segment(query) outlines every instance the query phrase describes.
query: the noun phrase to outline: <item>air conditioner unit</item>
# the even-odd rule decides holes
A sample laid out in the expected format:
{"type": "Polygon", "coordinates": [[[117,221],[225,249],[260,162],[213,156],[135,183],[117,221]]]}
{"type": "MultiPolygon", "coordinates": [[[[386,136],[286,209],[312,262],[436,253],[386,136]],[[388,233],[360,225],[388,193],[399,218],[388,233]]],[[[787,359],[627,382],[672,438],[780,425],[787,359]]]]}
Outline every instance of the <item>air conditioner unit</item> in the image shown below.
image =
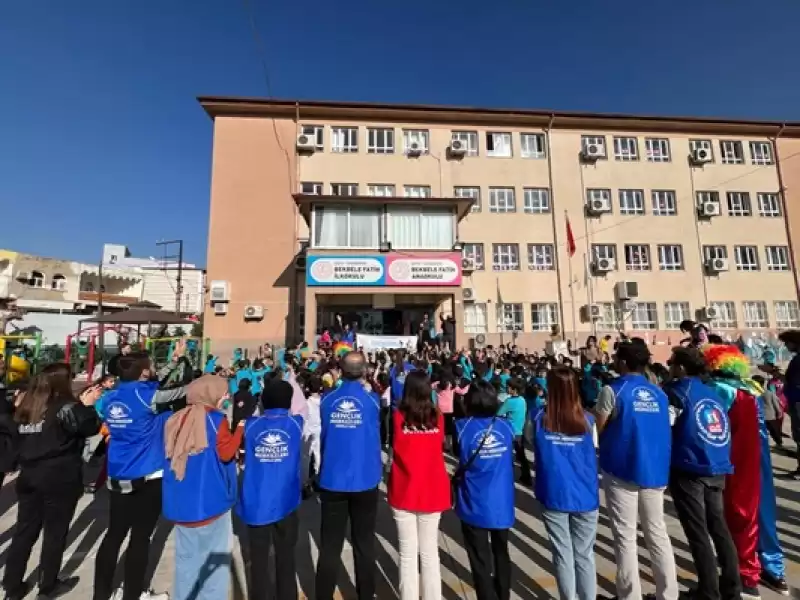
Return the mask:
{"type": "Polygon", "coordinates": [[[229,295],[229,286],[227,281],[215,280],[210,282],[210,292],[209,296],[212,303],[224,302],[228,302],[230,298],[229,295]]]}
{"type": "Polygon", "coordinates": [[[629,300],[638,298],[639,295],[638,290],[638,283],[630,281],[624,281],[620,282],[617,282],[615,286],[615,291],[617,299],[622,300],[629,300]]]}
{"type": "Polygon", "coordinates": [[[450,145],[448,149],[450,156],[460,157],[465,155],[467,151],[467,147],[465,143],[461,140],[457,139],[452,139],[450,145]]]}
{"type": "Polygon", "coordinates": [[[314,135],[302,133],[297,136],[296,145],[297,151],[308,152],[314,152],[316,149],[316,140],[314,135]]]}
{"type": "Polygon", "coordinates": [[[725,272],[729,270],[729,266],[728,259],[724,258],[714,258],[706,261],[706,267],[709,272],[716,273],[725,272]]]}
{"type": "Polygon", "coordinates": [[[305,270],[307,263],[307,258],[304,253],[295,257],[294,263],[295,269],[300,270],[305,270]]]}
{"type": "Polygon", "coordinates": [[[598,159],[603,158],[605,153],[603,149],[600,145],[596,144],[589,144],[583,148],[580,155],[583,161],[592,163],[597,161],[598,159]]]}
{"type": "Polygon", "coordinates": [[[614,271],[616,268],[616,264],[613,259],[605,258],[599,258],[595,260],[593,267],[595,272],[600,273],[606,273],[614,271]]]}
{"type": "Polygon", "coordinates": [[[474,301],[475,297],[474,289],[470,288],[464,288],[463,291],[463,300],[466,302],[474,301]]]}
{"type": "Polygon", "coordinates": [[[473,258],[464,257],[462,260],[462,271],[471,271],[475,270],[475,262],[473,258]]]}
{"type": "Polygon", "coordinates": [[[598,320],[602,318],[602,307],[597,304],[590,304],[582,307],[583,316],[585,321],[593,321],[598,320]]]}
{"type": "Polygon", "coordinates": [[[257,305],[247,305],[244,310],[244,318],[247,320],[258,320],[263,319],[264,315],[264,310],[263,306],[257,305]]]}
{"type": "Polygon", "coordinates": [[[622,310],[628,312],[632,311],[636,308],[637,304],[636,301],[632,300],[625,300],[622,304],[622,310]]]}
{"type": "Polygon", "coordinates": [[[707,148],[695,148],[690,155],[690,159],[692,163],[696,165],[700,165],[712,162],[713,158],[711,149],[707,148]]]}
{"type": "Polygon", "coordinates": [[[719,318],[719,310],[714,306],[707,306],[701,309],[701,315],[703,320],[710,321],[719,318]]]}
{"type": "Polygon", "coordinates": [[[418,142],[411,142],[408,146],[406,152],[407,156],[413,157],[420,156],[424,150],[423,145],[418,142]]]}
{"type": "Polygon", "coordinates": [[[213,305],[213,310],[215,315],[226,315],[228,312],[228,303],[217,303],[213,305]]]}
{"type": "Polygon", "coordinates": [[[587,208],[588,212],[593,215],[598,215],[612,212],[610,199],[604,198],[594,198],[589,201],[587,208]]]}
{"type": "Polygon", "coordinates": [[[715,216],[719,216],[721,213],[721,207],[719,202],[715,201],[707,201],[702,203],[699,207],[699,216],[709,218],[715,216]]]}

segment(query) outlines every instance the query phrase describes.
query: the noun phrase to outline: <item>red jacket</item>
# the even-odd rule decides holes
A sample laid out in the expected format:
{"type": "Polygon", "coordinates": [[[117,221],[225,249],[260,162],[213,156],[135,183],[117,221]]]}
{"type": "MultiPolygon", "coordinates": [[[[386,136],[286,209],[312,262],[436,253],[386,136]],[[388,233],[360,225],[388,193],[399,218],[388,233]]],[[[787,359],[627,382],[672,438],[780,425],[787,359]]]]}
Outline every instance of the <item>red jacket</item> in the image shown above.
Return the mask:
{"type": "Polygon", "coordinates": [[[446,470],[443,453],[444,429],[444,417],[439,413],[437,427],[431,430],[413,431],[405,429],[404,417],[400,411],[393,411],[393,428],[394,436],[393,445],[394,453],[388,486],[388,501],[391,507],[409,511],[426,512],[439,512],[449,509],[451,504],[449,477],[446,470]]]}

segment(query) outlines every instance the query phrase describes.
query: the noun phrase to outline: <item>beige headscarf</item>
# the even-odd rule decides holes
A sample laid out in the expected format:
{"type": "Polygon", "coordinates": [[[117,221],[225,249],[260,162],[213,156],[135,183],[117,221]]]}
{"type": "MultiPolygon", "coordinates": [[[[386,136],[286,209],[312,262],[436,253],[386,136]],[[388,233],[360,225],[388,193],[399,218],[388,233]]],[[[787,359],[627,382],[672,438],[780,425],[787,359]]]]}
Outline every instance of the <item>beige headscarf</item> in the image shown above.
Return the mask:
{"type": "Polygon", "coordinates": [[[165,428],[165,440],[166,456],[171,462],[171,468],[179,481],[183,480],[187,462],[189,456],[199,454],[208,447],[208,440],[206,426],[207,411],[206,407],[216,408],[219,402],[228,391],[228,385],[226,380],[218,376],[209,374],[191,382],[187,387],[187,406],[173,414],[167,421],[165,428]]]}

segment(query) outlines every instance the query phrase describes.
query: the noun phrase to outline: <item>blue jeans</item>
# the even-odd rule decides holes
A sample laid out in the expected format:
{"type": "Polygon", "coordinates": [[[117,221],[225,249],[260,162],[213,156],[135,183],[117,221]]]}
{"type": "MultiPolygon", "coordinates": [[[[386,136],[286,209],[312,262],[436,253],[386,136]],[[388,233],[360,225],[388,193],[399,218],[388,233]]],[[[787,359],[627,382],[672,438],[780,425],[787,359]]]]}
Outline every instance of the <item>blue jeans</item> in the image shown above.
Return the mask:
{"type": "Polygon", "coordinates": [[[572,513],[544,510],[542,516],[552,547],[552,559],[556,572],[556,577],[560,598],[564,600],[573,600],[577,596],[578,600],[596,600],[596,574],[594,548],[597,528],[598,511],[572,513]]]}
{"type": "Polygon", "coordinates": [[[232,545],[232,524],[230,510],[208,524],[200,527],[186,527],[179,525],[175,526],[176,539],[174,600],[216,600],[228,598],[231,575],[232,545]]]}

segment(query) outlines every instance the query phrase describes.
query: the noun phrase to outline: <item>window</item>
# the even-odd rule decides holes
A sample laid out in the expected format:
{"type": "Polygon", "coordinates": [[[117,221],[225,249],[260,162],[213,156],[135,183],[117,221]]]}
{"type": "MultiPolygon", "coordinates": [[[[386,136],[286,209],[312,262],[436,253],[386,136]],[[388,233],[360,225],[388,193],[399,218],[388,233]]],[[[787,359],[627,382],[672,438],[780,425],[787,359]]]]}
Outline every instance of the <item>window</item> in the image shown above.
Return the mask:
{"type": "Polygon", "coordinates": [[[484,247],[482,243],[464,243],[462,249],[462,254],[463,258],[472,260],[475,270],[482,270],[485,268],[484,255],[484,247]]]}
{"type": "Polygon", "coordinates": [[[616,271],[616,261],[617,257],[616,252],[616,244],[592,244],[592,255],[595,261],[598,261],[602,259],[606,259],[613,262],[616,271]]]}
{"type": "Polygon", "coordinates": [[[549,190],[545,188],[524,188],[524,212],[530,214],[542,214],[550,212],[549,190]]]}
{"type": "Polygon", "coordinates": [[[471,213],[476,213],[481,211],[481,196],[479,187],[474,187],[458,186],[454,188],[454,196],[461,198],[472,198],[474,201],[471,208],[471,213]]]}
{"type": "Polygon", "coordinates": [[[752,211],[750,196],[748,192],[728,192],[726,196],[727,198],[727,207],[729,216],[752,216],[752,211]]]}
{"type": "Polygon", "coordinates": [[[775,301],[775,308],[776,327],[780,329],[794,329],[800,327],[800,308],[796,301],[775,301]]]}
{"type": "Polygon", "coordinates": [[[722,162],[724,164],[744,164],[744,159],[743,146],[741,141],[727,140],[720,140],[720,150],[722,162]]]}
{"type": "Polygon", "coordinates": [[[713,144],[711,140],[705,139],[695,139],[689,141],[690,146],[690,150],[693,154],[699,150],[706,150],[712,158],[711,162],[713,162],[713,158],[714,154],[713,149],[713,144]]]}
{"type": "Polygon", "coordinates": [[[586,194],[587,206],[591,207],[594,201],[600,201],[604,203],[604,206],[611,207],[611,191],[608,189],[587,189],[586,194]]]}
{"type": "Polygon", "coordinates": [[[515,192],[514,188],[495,187],[489,189],[489,213],[507,213],[516,211],[515,198],[515,192]]]}
{"type": "Polygon", "coordinates": [[[554,303],[533,303],[531,306],[531,313],[532,331],[542,331],[551,332],[555,326],[559,326],[559,315],[558,304],[554,303]]]}
{"type": "Polygon", "coordinates": [[[512,137],[511,133],[487,132],[486,137],[487,156],[494,157],[512,157],[512,137]]]}
{"type": "Polygon", "coordinates": [[[651,269],[649,249],[649,245],[643,244],[628,244],[624,246],[625,250],[626,269],[630,271],[646,271],[651,269]]]}
{"type": "Polygon", "coordinates": [[[606,331],[615,330],[613,331],[620,330],[622,325],[622,316],[620,308],[616,303],[609,302],[599,303],[601,317],[597,321],[597,329],[606,331]]]}
{"type": "Polygon", "coordinates": [[[336,196],[358,196],[358,184],[352,183],[331,183],[331,195],[336,196]]]}
{"type": "Polygon", "coordinates": [[[595,136],[585,135],[581,137],[581,148],[584,153],[591,146],[595,146],[601,154],[603,159],[607,157],[606,146],[606,140],[605,136],[595,136]]]}
{"type": "Polygon", "coordinates": [[[638,146],[638,141],[636,137],[613,137],[614,149],[614,156],[617,161],[639,161],[638,146]]]}
{"type": "Polygon", "coordinates": [[[748,245],[741,245],[739,246],[734,246],[734,254],[737,271],[759,271],[759,265],[757,247],[748,245]]]}
{"type": "Polygon", "coordinates": [[[647,158],[648,162],[668,162],[671,160],[670,145],[668,138],[645,138],[645,142],[647,158]]]}
{"type": "Polygon", "coordinates": [[[666,245],[658,245],[659,267],[661,271],[680,271],[684,269],[682,246],[674,244],[670,244],[666,245]]]}
{"type": "Polygon", "coordinates": [[[538,133],[520,133],[521,155],[524,158],[546,158],[547,150],[546,151],[545,135],[538,133]]]}
{"type": "Polygon", "coordinates": [[[52,277],[51,284],[51,290],[62,291],[66,290],[66,286],[67,282],[65,277],[61,274],[57,274],[52,277]]]}
{"type": "Polygon", "coordinates": [[[653,190],[651,194],[652,210],[652,214],[656,216],[675,216],[677,213],[676,195],[674,191],[670,190],[653,190]]]}
{"type": "Polygon", "coordinates": [[[83,291],[88,292],[94,292],[94,285],[92,282],[88,281],[83,284],[83,291]]]}
{"type": "Polygon", "coordinates": [[[395,249],[430,249],[451,250],[454,242],[454,215],[450,208],[391,205],[388,209],[389,239],[395,249]]]}
{"type": "Polygon", "coordinates": [[[711,320],[710,326],[715,329],[722,328],[732,329],[737,327],[735,304],[731,301],[714,301],[709,304],[717,312],[717,318],[711,320]]]}
{"type": "Polygon", "coordinates": [[[625,215],[641,215],[645,214],[643,195],[643,190],[628,190],[620,189],[619,194],[620,214],[625,215]]]}
{"type": "Polygon", "coordinates": [[[354,153],[358,151],[358,128],[354,127],[333,127],[331,131],[331,151],[339,153],[354,153]]]}
{"type": "Polygon", "coordinates": [[[497,306],[497,324],[498,332],[511,332],[523,330],[523,305],[520,303],[512,303],[510,304],[501,304],[497,306]]]}
{"type": "Polygon", "coordinates": [[[517,244],[492,244],[493,271],[500,271],[519,270],[519,249],[517,244]]]}
{"type": "Polygon", "coordinates": [[[453,140],[457,140],[463,143],[466,150],[466,156],[478,156],[478,134],[474,131],[453,131],[451,138],[453,140]]]}
{"type": "Polygon", "coordinates": [[[715,191],[696,191],[696,204],[698,209],[702,208],[704,204],[709,202],[719,204],[720,200],[719,193],[715,191]]]}
{"type": "Polygon", "coordinates": [[[413,186],[406,185],[404,188],[404,196],[414,198],[427,198],[431,197],[431,190],[430,186],[413,186]]]}
{"type": "Polygon", "coordinates": [[[35,288],[43,288],[45,279],[43,274],[38,271],[32,271],[30,277],[28,281],[28,286],[35,288]]]}
{"type": "Polygon", "coordinates": [[[368,195],[376,197],[395,197],[395,186],[390,184],[368,184],[368,195]]]}
{"type": "Polygon", "coordinates": [[[309,195],[321,195],[323,192],[323,184],[320,182],[301,182],[301,193],[309,195]]]}
{"type": "Polygon", "coordinates": [[[368,138],[367,152],[373,154],[394,154],[394,130],[389,128],[367,128],[368,138]]]}
{"type": "Polygon", "coordinates": [[[750,146],[751,162],[755,165],[769,165],[773,164],[773,157],[772,144],[769,142],[763,142],[753,141],[748,145],[750,146]]]}
{"type": "Polygon", "coordinates": [[[631,323],[632,329],[639,330],[654,330],[658,328],[657,307],[656,302],[637,302],[635,307],[631,314],[631,323]]]}
{"type": "Polygon", "coordinates": [[[705,245],[703,248],[703,256],[704,264],[707,264],[716,259],[727,259],[728,257],[727,247],[723,245],[705,245]]]}
{"type": "Polygon", "coordinates": [[[551,244],[528,244],[527,248],[528,262],[529,270],[552,270],[555,268],[554,263],[554,246],[551,244]]]}
{"type": "Polygon", "coordinates": [[[758,193],[757,195],[759,215],[763,217],[781,217],[781,204],[778,194],[772,193],[758,193]]]}
{"type": "Polygon", "coordinates": [[[427,154],[429,151],[429,130],[408,129],[403,131],[404,147],[404,152],[408,153],[412,144],[417,144],[422,154],[427,154]]]}
{"type": "Polygon", "coordinates": [[[744,328],[769,328],[769,321],[766,302],[762,301],[743,301],[744,323],[744,328]]]}
{"type": "Polygon", "coordinates": [[[301,134],[312,136],[315,141],[315,146],[317,151],[324,151],[324,127],[320,125],[301,125],[301,134]]]}
{"type": "Polygon", "coordinates": [[[314,227],[314,247],[325,248],[379,248],[381,233],[382,209],[378,207],[368,207],[340,205],[315,205],[313,219],[314,227]]]}
{"type": "Polygon", "coordinates": [[[767,269],[769,271],[790,271],[788,246],[765,246],[767,269]]]}
{"type": "Polygon", "coordinates": [[[691,319],[690,312],[690,307],[689,302],[671,301],[664,303],[665,327],[667,329],[671,329],[678,330],[682,321],[691,319]]]}
{"type": "Polygon", "coordinates": [[[488,332],[487,321],[487,307],[485,303],[464,303],[464,331],[468,334],[484,334],[488,332]]]}

